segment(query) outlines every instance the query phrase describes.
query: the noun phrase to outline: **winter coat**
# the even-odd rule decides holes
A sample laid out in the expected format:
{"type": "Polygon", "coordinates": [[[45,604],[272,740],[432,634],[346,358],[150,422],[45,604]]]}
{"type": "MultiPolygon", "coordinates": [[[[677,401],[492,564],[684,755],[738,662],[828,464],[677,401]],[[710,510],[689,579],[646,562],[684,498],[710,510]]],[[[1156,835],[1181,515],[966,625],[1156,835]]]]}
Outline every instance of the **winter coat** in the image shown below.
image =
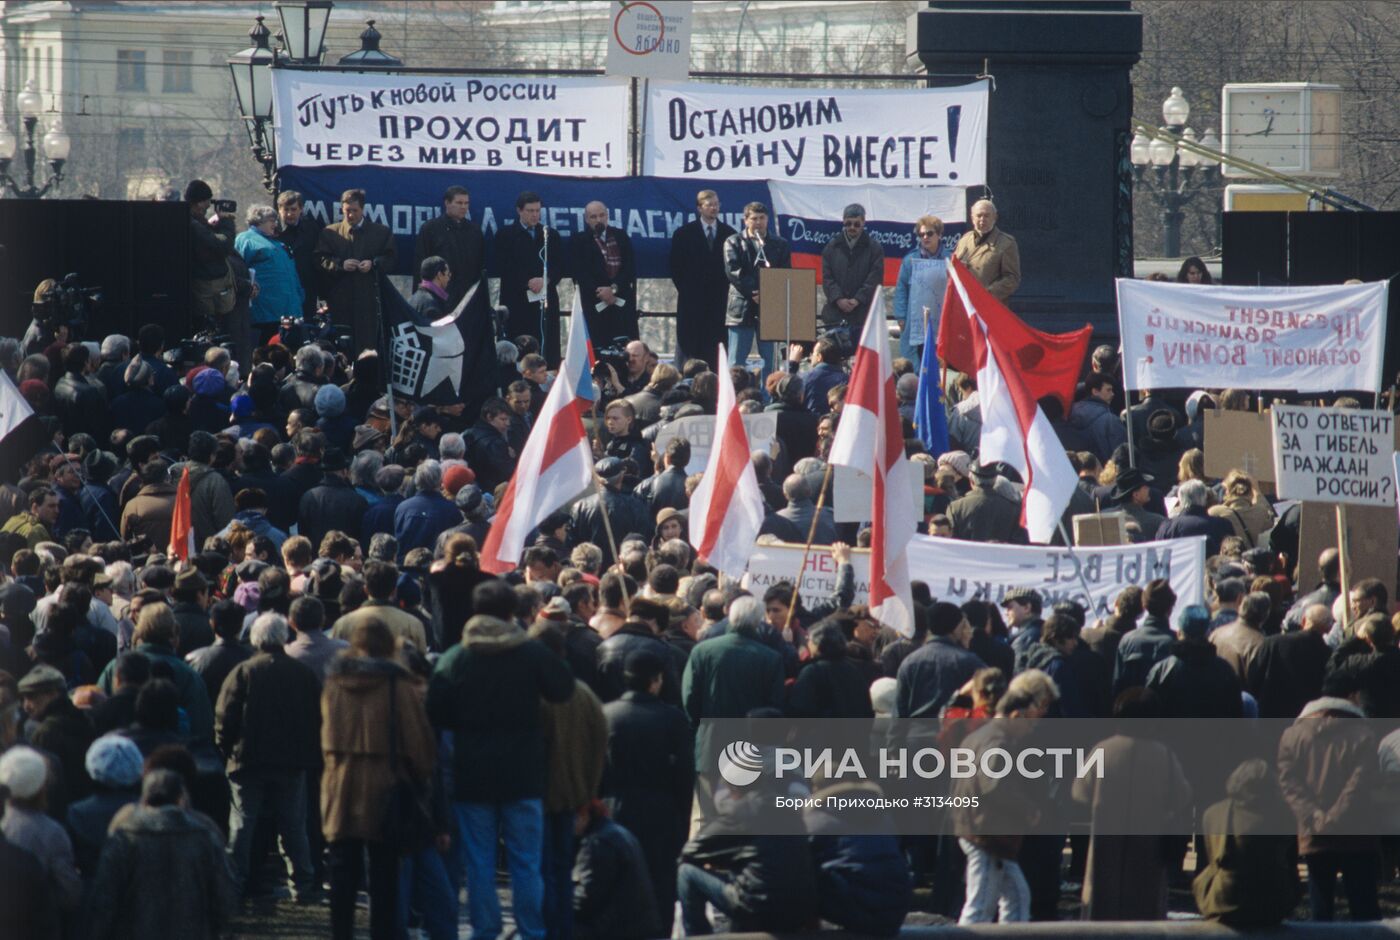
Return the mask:
{"type": "Polygon", "coordinates": [[[727,880],[723,893],[730,908],[734,931],[796,931],[810,924],[817,917],[812,902],[816,892],[815,872],[808,840],[798,835],[752,835],[735,833],[736,823],[721,816],[705,826],[682,850],[682,861],[709,869],[727,880]]]}
{"type": "MultiPolygon", "coordinates": [[[[180,706],[185,709],[189,722],[189,732],[192,739],[199,742],[213,742],[213,711],[204,681],[193,669],[170,648],[162,645],[147,642],[134,647],[133,651],[141,653],[150,659],[163,661],[169,665],[172,674],[171,680],[176,686],[180,706]]],[[[97,684],[108,695],[112,695],[115,660],[102,671],[97,684]]]]}
{"type": "Polygon", "coordinates": [[[321,698],[321,744],[324,768],[321,780],[321,809],[323,830],[327,843],[353,839],[382,842],[385,805],[394,777],[391,768],[389,713],[392,704],[396,719],[395,739],[399,778],[426,783],[436,763],[436,742],[425,712],[419,681],[395,661],[344,655],[331,661],[321,698]]]}
{"type": "Polygon", "coordinates": [[[163,399],[147,387],[130,389],[113,399],[110,404],[110,416],[112,427],[128,429],[134,435],[143,433],[146,428],[166,415],[167,407],[163,399]]]}
{"type": "Polygon", "coordinates": [[[1238,678],[1227,662],[1220,658],[1211,644],[1204,640],[1179,640],[1168,646],[1169,656],[1154,665],[1147,674],[1146,687],[1158,695],[1163,717],[1174,719],[1238,718],[1241,714],[1241,686],[1238,678]]]}
{"type": "Polygon", "coordinates": [[[541,705],[542,701],[565,702],[574,694],[574,681],[565,664],[542,645],[530,639],[518,625],[478,614],[468,621],[462,641],[438,659],[429,687],[428,710],[436,727],[454,733],[453,798],[459,802],[502,803],[545,796],[548,759],[541,705]]]}
{"type": "Polygon", "coordinates": [[[1051,677],[1061,695],[1049,712],[1050,717],[1083,718],[1091,717],[1090,698],[1070,658],[1056,648],[1045,643],[1035,643],[1028,649],[1025,659],[1025,669],[1039,669],[1051,677]]]}
{"type": "Polygon", "coordinates": [[[220,638],[211,644],[194,650],[185,655],[185,660],[203,680],[211,702],[217,702],[225,680],[237,665],[252,657],[253,651],[250,647],[236,640],[230,641],[220,638]]]}
{"type": "Polygon", "coordinates": [[[454,309],[470,288],[485,273],[484,238],[481,227],[475,222],[467,219],[453,220],[444,214],[423,223],[419,230],[415,242],[415,259],[412,273],[417,277],[422,261],[429,257],[437,256],[447,261],[451,275],[447,289],[448,297],[446,304],[448,310],[454,309]]]}
{"type": "Polygon", "coordinates": [[[386,495],[370,507],[363,517],[360,528],[360,540],[363,545],[368,545],[375,534],[383,533],[392,535],[394,533],[395,515],[399,506],[405,501],[404,497],[396,493],[386,495]]]}
{"type": "Polygon", "coordinates": [[[212,822],[201,814],[170,805],[157,808],[140,807],[117,823],[102,850],[89,907],[92,940],[137,940],[160,937],[217,940],[237,908],[236,890],[222,838],[212,822]]]}
{"type": "Polygon", "coordinates": [[[65,815],[65,825],[72,838],[75,861],[80,872],[89,880],[95,876],[101,852],[106,842],[111,821],[123,807],[139,802],[140,795],[139,787],[124,789],[111,789],[99,787],[89,796],[68,806],[65,815]]]}
{"type": "Polygon", "coordinates": [[[207,465],[191,462],[186,465],[189,469],[191,509],[191,518],[196,548],[201,549],[206,539],[223,529],[231,520],[235,512],[232,492],[228,483],[222,475],[207,465]]]}
{"type": "Polygon", "coordinates": [[[9,940],[49,940],[62,934],[57,902],[52,885],[41,863],[32,853],[0,838],[0,910],[5,911],[5,927],[9,940]]]}
{"type": "Polygon", "coordinates": [[[935,636],[904,660],[899,669],[895,704],[893,713],[895,717],[936,719],[957,690],[979,669],[986,664],[975,654],[957,644],[950,636],[935,636]]]}
{"type": "MultiPolygon", "coordinates": [[[[270,468],[251,470],[247,469],[236,479],[232,489],[234,494],[250,488],[262,489],[269,501],[266,517],[284,539],[291,526],[296,523],[300,497],[304,491],[298,488],[287,476],[275,473],[270,468]]],[[[265,534],[277,541],[271,532],[257,534],[265,534]]]]}
{"type": "Polygon", "coordinates": [[[874,292],[880,289],[884,272],[884,250],[867,232],[862,231],[853,245],[849,245],[843,233],[831,238],[821,251],[822,283],[825,303],[820,312],[820,320],[826,326],[849,325],[854,340],[860,335],[874,292]],[[850,313],[843,313],[835,301],[851,297],[857,304],[850,313]]]}
{"type": "Polygon", "coordinates": [[[1025,530],[1020,524],[1021,504],[989,488],[978,485],[966,495],[951,503],[947,512],[955,538],[972,541],[1024,544],[1028,541],[1025,530]]]}
{"type": "Polygon", "coordinates": [[[1191,506],[1183,509],[1175,516],[1169,519],[1158,528],[1155,538],[1161,540],[1206,535],[1206,557],[1211,557],[1219,553],[1221,543],[1224,538],[1234,534],[1233,526],[1225,520],[1209,514],[1204,507],[1191,506]]]}
{"type": "Polygon", "coordinates": [[[1146,615],[1140,625],[1124,635],[1118,646],[1114,674],[1114,696],[1127,689],[1145,685],[1150,669],[1170,654],[1170,649],[1176,638],[1167,619],[1154,615],[1146,615]]]}
{"type": "Polygon", "coordinates": [[[298,222],[290,228],[280,225],[276,239],[289,249],[303,294],[302,316],[310,316],[315,312],[322,276],[315,254],[323,224],[303,212],[298,222]]]}
{"type": "Polygon", "coordinates": [[[1179,832],[1191,822],[1192,790],[1172,749],[1157,741],[1119,734],[1094,745],[1103,752],[1105,770],[1100,779],[1088,776],[1074,780],[1072,792],[1076,801],[1089,804],[1092,812],[1089,855],[1083,888],[1084,916],[1091,920],[1161,920],[1166,917],[1168,869],[1163,860],[1160,835],[1114,835],[1110,832],[1179,832]]]}
{"type": "Polygon", "coordinates": [[[283,317],[301,317],[305,296],[290,249],[283,243],[267,236],[257,229],[250,228],[238,234],[234,241],[234,248],[256,275],[258,294],[251,300],[251,322],[255,324],[276,323],[283,317]]]}
{"type": "Polygon", "coordinates": [[[230,775],[242,770],[299,771],[319,767],[320,707],[321,683],[310,667],[288,656],[282,648],[261,651],[234,668],[221,688],[216,710],[216,744],[227,759],[227,770],[230,775]]]}
{"type": "Polygon", "coordinates": [[[100,442],[106,442],[111,428],[106,391],[98,380],[79,373],[65,372],[55,383],[51,398],[53,414],[62,422],[64,434],[69,437],[79,433],[91,434],[100,442]]]}
{"type": "Polygon", "coordinates": [[[433,626],[440,633],[435,639],[435,649],[449,649],[461,642],[463,628],[474,612],[471,596],[475,586],[495,578],[475,567],[448,565],[442,568],[433,567],[427,576],[425,587],[425,605],[430,613],[433,626]]]}
{"type": "Polygon", "coordinates": [[[1232,797],[1207,807],[1201,825],[1207,862],[1193,880],[1193,893],[1200,913],[1209,920],[1217,920],[1233,928],[1264,927],[1277,925],[1292,915],[1301,895],[1297,871],[1297,845],[1292,837],[1270,834],[1265,816],[1246,803],[1232,797]]]}
{"type": "MultiPolygon", "coordinates": [[[[288,537],[287,533],[273,524],[263,511],[249,509],[237,512],[229,525],[220,531],[219,535],[227,535],[234,521],[255,535],[269,538],[273,543],[276,550],[280,552],[282,545],[288,537]]],[[[239,479],[240,484],[243,478],[239,479]]]]}
{"type": "MultiPolygon", "coordinates": [[[[814,807],[804,812],[804,821],[809,831],[813,861],[817,867],[817,906],[821,917],[856,934],[895,937],[912,905],[913,883],[909,868],[896,837],[877,828],[870,830],[849,826],[840,814],[814,807]]],[[[840,784],[819,791],[822,797],[879,797],[883,795],[877,786],[865,784],[840,784]]]]}
{"type": "Polygon", "coordinates": [[[1249,549],[1260,545],[1260,540],[1276,524],[1273,511],[1267,500],[1262,497],[1253,502],[1237,497],[1227,500],[1221,504],[1209,507],[1208,511],[1209,515],[1224,519],[1232,525],[1234,535],[1243,539],[1249,549]]]}
{"type": "Polygon", "coordinates": [[[365,500],[344,477],[332,473],[324,476],[320,484],[308,490],[300,499],[298,513],[298,531],[310,540],[314,551],[318,549],[325,536],[332,530],[354,532],[369,507],[365,500]]]}
{"type": "Polygon", "coordinates": [[[1329,657],[1332,651],[1320,633],[1300,630],[1264,638],[1259,645],[1246,677],[1246,686],[1258,701],[1260,718],[1295,719],[1307,703],[1320,696],[1329,657]]]}
{"type": "Polygon", "coordinates": [[[833,510],[828,506],[823,506],[818,517],[818,511],[813,499],[803,498],[789,501],[786,507],[778,511],[777,515],[793,523],[802,534],[804,542],[810,532],[813,536],[813,544],[828,545],[835,541],[838,535],[833,510]],[[812,526],[814,517],[818,519],[814,532],[812,526]]]}
{"type": "Polygon", "coordinates": [[[394,533],[399,546],[399,559],[401,563],[411,549],[422,547],[432,550],[439,535],[444,531],[463,522],[463,514],[454,503],[438,492],[420,493],[401,502],[394,511],[394,533]]]}
{"type": "Polygon", "coordinates": [[[1107,462],[1116,448],[1126,442],[1126,429],[1120,418],[1112,412],[1108,404],[1096,398],[1090,397],[1074,403],[1069,414],[1069,424],[1086,436],[1090,445],[1089,450],[1102,462],[1107,462]]]}
{"type": "Polygon", "coordinates": [[[215,639],[211,626],[209,612],[195,602],[176,602],[172,608],[172,613],[175,617],[178,629],[177,640],[177,653],[183,657],[198,649],[212,645],[215,639]]]}
{"type": "Polygon", "coordinates": [[[485,493],[493,493],[498,485],[508,481],[514,472],[518,455],[512,453],[507,439],[494,427],[483,420],[479,420],[465,435],[467,463],[476,475],[476,482],[485,493]]]}
{"type": "MultiPolygon", "coordinates": [[[[654,533],[654,519],[644,501],[632,493],[609,489],[605,489],[606,511],[614,535],[619,544],[629,534],[635,533],[649,543],[654,533]]],[[[614,561],[598,492],[574,503],[568,530],[570,543],[575,546],[582,542],[591,542],[599,547],[603,556],[603,569],[610,567],[614,561]]]]}
{"type": "Polygon", "coordinates": [[[350,641],[357,624],[367,620],[379,620],[402,642],[413,644],[420,652],[427,653],[428,646],[425,628],[419,618],[387,601],[370,599],[353,611],[338,618],[332,625],[330,632],[335,639],[350,641]]]}
{"type": "Polygon", "coordinates": [[[828,393],[832,389],[849,382],[850,374],[838,366],[825,362],[817,362],[803,378],[803,403],[809,413],[818,418],[831,412],[828,402],[828,393]]]}
{"type": "Polygon", "coordinates": [[[611,810],[612,818],[638,836],[650,875],[654,894],[660,908],[665,910],[675,899],[675,863],[687,835],[692,804],[695,768],[692,732],[683,711],[646,692],[628,691],[618,700],[603,706],[607,727],[607,753],[601,791],[611,810]]]}
{"type": "MultiPolygon", "coordinates": [[[[1032,831],[1032,814],[1044,808],[1044,800],[1039,789],[1033,782],[1014,774],[999,779],[980,774],[975,776],[954,779],[951,786],[951,796],[976,799],[975,807],[953,814],[953,833],[1001,859],[1015,860],[1019,854],[1024,833],[1032,831]]],[[[1003,748],[1014,754],[1019,751],[1017,719],[993,718],[966,736],[961,745],[980,755],[994,748],[1003,748]]]]}
{"type": "Polygon", "coordinates": [[[1244,687],[1266,637],[1260,630],[1237,620],[1227,625],[1219,628],[1210,634],[1209,641],[1215,648],[1218,654],[1234,671],[1244,687]]]}
{"type": "MultiPolygon", "coordinates": [[[[643,940],[664,934],[666,930],[659,915],[652,883],[644,855],[635,835],[617,822],[601,816],[593,820],[580,839],[573,867],[573,934],[580,940],[643,940]]],[[[674,881],[674,859],[671,876],[674,881]]]]}
{"type": "Polygon", "coordinates": [[[647,502],[649,510],[654,518],[663,508],[688,509],[689,501],[685,494],[686,468],[668,467],[666,469],[642,481],[635,489],[635,494],[647,502]]]}
{"type": "Polygon", "coordinates": [[[544,812],[549,813],[575,813],[597,796],[606,758],[608,729],[602,706],[597,696],[581,681],[574,679],[574,690],[569,700],[542,705],[544,733],[549,756],[544,812]]]}
{"type": "Polygon", "coordinates": [[[1321,697],[1308,704],[1280,739],[1277,763],[1281,792],[1298,822],[1298,852],[1304,856],[1318,852],[1376,852],[1379,846],[1373,801],[1378,770],[1376,738],[1360,708],[1345,699],[1321,697]]]}
{"type": "Polygon", "coordinates": [[[86,752],[96,736],[88,717],[65,695],[54,699],[32,722],[28,744],[55,757],[61,770],[61,788],[50,788],[49,807],[61,818],[64,807],[91,794],[93,785],[85,766],[86,752]]]}
{"type": "Polygon", "coordinates": [[[996,298],[1004,302],[1017,290],[1021,281],[1021,270],[1018,245],[1015,239],[999,228],[994,228],[984,235],[972,230],[965,232],[959,239],[954,249],[954,257],[965,264],[982,285],[996,298]]]}
{"type": "Polygon", "coordinates": [[[660,657],[665,665],[660,697],[670,704],[679,705],[681,701],[680,677],[688,659],[652,632],[648,626],[629,620],[618,630],[601,643],[597,649],[598,683],[602,692],[600,697],[608,703],[620,698],[626,689],[624,672],[625,660],[636,652],[649,651],[660,657]]]}
{"type": "Polygon", "coordinates": [[[124,540],[146,540],[157,552],[163,552],[169,544],[176,494],[176,485],[167,483],[145,484],[126,505],[121,516],[121,533],[124,540]]]}
{"type": "Polygon", "coordinates": [[[799,671],[788,697],[787,714],[796,718],[874,718],[869,695],[869,683],[858,666],[844,656],[837,658],[822,658],[809,661],[799,671]]]}
{"type": "Polygon", "coordinates": [[[86,524],[95,541],[115,541],[121,539],[117,528],[120,517],[120,511],[115,493],[104,484],[93,482],[83,486],[78,495],[79,502],[83,512],[86,524]]]}
{"type": "Polygon", "coordinates": [[[687,662],[682,681],[683,706],[693,729],[698,729],[695,744],[696,767],[714,767],[719,751],[711,748],[710,726],[700,724],[704,718],[743,718],[756,707],[782,708],[784,675],[783,657],[752,634],[731,630],[716,639],[707,639],[696,646],[687,662]]]}

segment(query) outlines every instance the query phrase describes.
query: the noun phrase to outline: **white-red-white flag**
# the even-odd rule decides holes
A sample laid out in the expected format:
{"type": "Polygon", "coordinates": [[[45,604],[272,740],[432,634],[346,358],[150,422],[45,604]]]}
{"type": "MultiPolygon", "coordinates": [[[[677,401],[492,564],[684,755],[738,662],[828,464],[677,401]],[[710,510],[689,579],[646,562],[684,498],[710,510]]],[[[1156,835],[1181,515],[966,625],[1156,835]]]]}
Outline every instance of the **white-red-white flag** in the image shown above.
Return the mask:
{"type": "Polygon", "coordinates": [[[978,311],[1000,303],[986,291],[964,265],[954,259],[949,262],[949,291],[956,291],[972,325],[972,339],[977,365],[977,380],[982,420],[979,459],[984,464],[1000,461],[1016,469],[1024,481],[1022,521],[1032,542],[1049,543],[1077,486],[1077,476],[1056,433],[1017,369],[1015,355],[1001,344],[978,311]]]}
{"type": "Polygon", "coordinates": [[[869,600],[872,612],[884,623],[908,638],[914,635],[914,614],[906,551],[923,515],[911,497],[910,466],[906,456],[892,368],[889,333],[884,311],[883,291],[875,291],[856,352],[844,404],[828,458],[832,464],[852,467],[873,478],[872,531],[869,600]]]}
{"type": "Polygon", "coordinates": [[[564,361],[528,437],[480,552],[480,568],[491,573],[506,573],[517,567],[528,534],[547,516],[591,486],[593,479],[593,454],[583,424],[583,416],[592,409],[595,396],[591,375],[591,349],[581,304],[576,293],[564,361]]]}
{"type": "Polygon", "coordinates": [[[690,539],[699,556],[719,570],[736,578],[744,571],[764,518],[764,502],[752,464],[748,436],[737,403],[725,348],[720,345],[716,371],[719,382],[716,418],[713,441],[704,475],[689,504],[690,539]]]}

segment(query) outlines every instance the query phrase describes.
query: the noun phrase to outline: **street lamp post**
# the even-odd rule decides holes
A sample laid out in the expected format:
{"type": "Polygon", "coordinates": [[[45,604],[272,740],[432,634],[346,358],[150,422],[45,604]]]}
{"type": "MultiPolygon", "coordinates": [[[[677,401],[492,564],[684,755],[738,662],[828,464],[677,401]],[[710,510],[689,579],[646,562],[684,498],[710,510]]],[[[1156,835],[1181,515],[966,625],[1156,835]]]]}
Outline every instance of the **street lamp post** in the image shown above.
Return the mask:
{"type": "Polygon", "coordinates": [[[63,129],[61,117],[53,117],[41,139],[44,154],[49,163],[50,177],[41,187],[35,183],[35,172],[38,154],[36,139],[39,131],[42,102],[34,80],[29,79],[16,99],[24,134],[22,154],[24,162],[24,181],[22,185],[10,175],[9,169],[14,157],[17,141],[15,136],[4,122],[0,120],[0,172],[6,188],[19,198],[41,198],[61,183],[63,169],[71,151],[71,140],[63,129]]]}
{"type": "Polygon", "coordinates": [[[229,57],[227,61],[232,77],[241,117],[244,122],[253,156],[264,168],[264,187],[271,193],[277,193],[276,158],[270,128],[273,107],[270,66],[275,60],[275,55],[269,47],[270,32],[264,24],[264,16],[258,15],[254,26],[248,33],[254,45],[229,57]]]}
{"type": "MultiPolygon", "coordinates": [[[[1164,257],[1179,258],[1183,208],[1202,192],[1214,186],[1219,178],[1218,161],[1181,148],[1173,141],[1161,138],[1150,139],[1140,132],[1133,139],[1130,152],[1135,184],[1144,187],[1154,198],[1160,209],[1163,228],[1164,257]],[[1149,166],[1154,170],[1151,176],[1146,173],[1149,166]]],[[[1198,142],[1194,129],[1185,126],[1191,110],[1179,87],[1173,87],[1162,108],[1165,127],[1161,129],[1176,139],[1218,150],[1219,142],[1213,129],[1208,129],[1198,142]]]]}

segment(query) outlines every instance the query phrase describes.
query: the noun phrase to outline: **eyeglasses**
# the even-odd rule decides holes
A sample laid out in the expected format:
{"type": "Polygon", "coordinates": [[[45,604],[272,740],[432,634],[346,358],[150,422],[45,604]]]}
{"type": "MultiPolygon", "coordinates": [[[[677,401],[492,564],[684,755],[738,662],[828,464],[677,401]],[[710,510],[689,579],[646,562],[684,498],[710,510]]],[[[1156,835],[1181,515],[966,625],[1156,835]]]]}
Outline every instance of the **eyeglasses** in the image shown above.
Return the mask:
{"type": "Polygon", "coordinates": [[[919,238],[924,238],[939,237],[939,232],[928,230],[930,231],[919,231],[917,234],[919,238]]]}

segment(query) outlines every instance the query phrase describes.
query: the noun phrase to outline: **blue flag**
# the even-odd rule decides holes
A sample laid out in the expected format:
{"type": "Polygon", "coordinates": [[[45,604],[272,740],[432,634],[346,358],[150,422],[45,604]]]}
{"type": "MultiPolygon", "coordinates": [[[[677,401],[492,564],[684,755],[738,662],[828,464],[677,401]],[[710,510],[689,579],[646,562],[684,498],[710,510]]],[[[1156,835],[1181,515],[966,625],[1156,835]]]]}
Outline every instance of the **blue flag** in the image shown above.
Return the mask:
{"type": "Polygon", "coordinates": [[[935,336],[927,336],[923,345],[921,361],[919,367],[919,383],[915,403],[914,423],[917,435],[929,454],[937,457],[950,450],[946,412],[940,384],[940,369],[936,350],[937,344],[935,336]]]}

